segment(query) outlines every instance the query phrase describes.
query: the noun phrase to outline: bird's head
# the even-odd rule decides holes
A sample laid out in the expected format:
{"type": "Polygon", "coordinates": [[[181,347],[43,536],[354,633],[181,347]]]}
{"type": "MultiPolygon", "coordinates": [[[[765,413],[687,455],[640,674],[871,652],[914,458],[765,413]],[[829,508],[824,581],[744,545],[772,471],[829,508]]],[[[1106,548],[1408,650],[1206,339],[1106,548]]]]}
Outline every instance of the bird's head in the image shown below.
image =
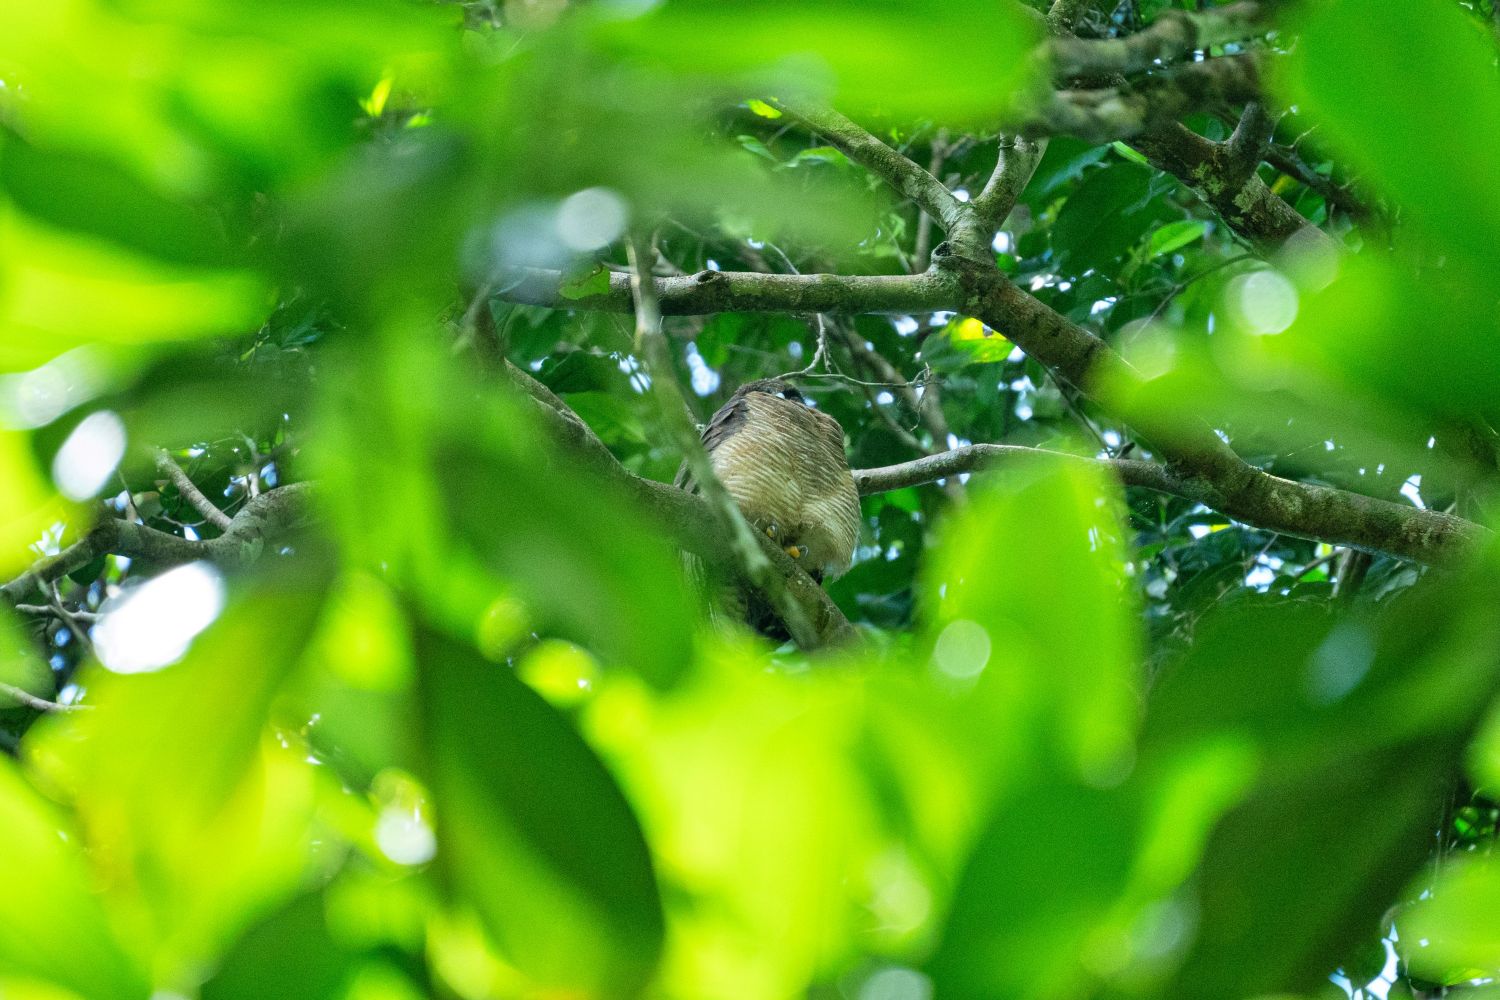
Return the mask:
{"type": "Polygon", "coordinates": [[[751,393],[762,393],[805,405],[805,400],[797,388],[790,383],[781,379],[763,379],[746,383],[737,389],[735,395],[743,397],[751,393]]]}

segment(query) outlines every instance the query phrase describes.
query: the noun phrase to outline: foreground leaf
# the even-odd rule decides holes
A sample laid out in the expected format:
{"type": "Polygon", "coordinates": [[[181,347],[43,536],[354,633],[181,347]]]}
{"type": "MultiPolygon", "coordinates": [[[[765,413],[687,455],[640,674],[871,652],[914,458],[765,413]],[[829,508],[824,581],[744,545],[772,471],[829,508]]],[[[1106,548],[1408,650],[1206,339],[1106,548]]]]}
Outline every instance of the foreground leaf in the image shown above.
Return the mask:
{"type": "Polygon", "coordinates": [[[582,990],[591,996],[625,997],[637,995],[653,972],[662,945],[663,918],[650,856],[630,806],[599,759],[561,715],[505,667],[483,660],[474,650],[426,631],[418,639],[419,676],[428,757],[425,772],[436,799],[440,862],[452,892],[475,907],[507,958],[539,983],[582,990]]]}

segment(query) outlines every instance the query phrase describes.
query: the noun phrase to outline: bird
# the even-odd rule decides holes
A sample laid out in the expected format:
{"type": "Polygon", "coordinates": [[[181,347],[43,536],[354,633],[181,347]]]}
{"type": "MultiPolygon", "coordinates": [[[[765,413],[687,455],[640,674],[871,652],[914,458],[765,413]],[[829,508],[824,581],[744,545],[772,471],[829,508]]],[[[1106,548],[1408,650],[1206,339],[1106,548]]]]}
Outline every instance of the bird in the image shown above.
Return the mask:
{"type": "MultiPolygon", "coordinates": [[[[844,450],[844,430],[835,418],[809,405],[795,386],[779,377],[748,382],[739,387],[703,428],[701,439],[714,472],[749,523],[777,543],[818,583],[837,577],[851,566],[858,536],[860,515],[859,498],[844,450]]],[[[743,616],[751,626],[768,634],[781,635],[774,615],[757,594],[743,594],[722,600],[725,615],[743,616]]],[[[695,488],[685,462],[675,483],[691,491],[695,488]]]]}

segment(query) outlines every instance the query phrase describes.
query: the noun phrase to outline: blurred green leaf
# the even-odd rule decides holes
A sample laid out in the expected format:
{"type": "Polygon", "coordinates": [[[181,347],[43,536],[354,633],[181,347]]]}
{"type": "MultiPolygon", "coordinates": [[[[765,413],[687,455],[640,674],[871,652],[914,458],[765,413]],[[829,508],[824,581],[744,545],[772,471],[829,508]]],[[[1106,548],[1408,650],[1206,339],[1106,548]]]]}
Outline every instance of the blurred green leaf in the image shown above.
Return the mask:
{"type": "Polygon", "coordinates": [[[37,468],[25,434],[0,428],[0,479],[7,485],[0,493],[0,575],[8,579],[29,565],[35,556],[28,548],[53,524],[68,517],[69,509],[37,468]]]}
{"type": "Polygon", "coordinates": [[[79,344],[139,345],[196,338],[254,329],[269,309],[265,283],[247,271],[205,269],[165,264],[92,237],[80,236],[38,224],[0,205],[0,368],[24,368],[38,365],[79,344]]]}
{"type": "Polygon", "coordinates": [[[1008,800],[978,842],[958,887],[939,950],[929,968],[942,995],[1024,998],[1058,998],[1082,995],[1092,951],[1100,947],[1099,925],[1125,889],[1134,858],[1134,803],[1122,790],[1100,790],[1029,774],[1026,789],[1008,800]]]}
{"type": "Polygon", "coordinates": [[[1494,917],[1500,910],[1500,865],[1491,857],[1470,856],[1455,859],[1452,865],[1439,870],[1431,888],[1414,903],[1400,910],[1397,920],[1402,957],[1413,973],[1428,981],[1448,985],[1500,974],[1500,927],[1494,917]]]}
{"type": "Polygon", "coordinates": [[[339,378],[328,380],[323,401],[326,432],[319,453],[328,507],[356,564],[381,570],[428,599],[430,613],[448,622],[453,632],[473,636],[483,614],[501,593],[516,598],[531,612],[533,629],[584,643],[607,661],[639,671],[655,683],[671,683],[690,661],[694,609],[676,554],[630,496],[577,467],[548,458],[541,428],[523,401],[501,386],[483,386],[419,342],[390,337],[389,347],[348,356],[339,378]],[[412,367],[429,373],[417,385],[397,374],[412,367]],[[359,460],[377,452],[389,457],[377,467],[359,460]],[[383,509],[372,510],[365,498],[383,496],[383,509]]]}
{"type": "Polygon", "coordinates": [[[1376,929],[1389,900],[1425,860],[1445,789],[1458,772],[1463,748],[1500,682],[1494,654],[1500,634],[1489,610],[1491,584],[1479,577],[1431,585],[1405,599],[1376,623],[1294,603],[1248,603],[1210,616],[1187,658],[1160,680],[1149,714],[1142,756],[1157,760],[1168,748],[1217,745],[1226,739],[1249,739],[1258,747],[1259,775],[1253,790],[1217,827],[1206,845],[1196,884],[1197,929],[1182,965],[1162,989],[1177,995],[1237,996],[1311,988],[1376,929]],[[1361,816],[1358,837],[1345,836],[1349,816],[1361,816]]]}
{"type": "Polygon", "coordinates": [[[27,782],[14,762],[0,756],[0,825],[5,831],[5,849],[0,852],[0,875],[5,887],[0,894],[0,976],[35,976],[71,990],[86,1000],[142,1000],[151,994],[147,968],[133,960],[117,943],[106,914],[94,892],[93,878],[78,847],[78,834],[27,782]]]}
{"type": "Polygon", "coordinates": [[[1500,173],[1500,148],[1492,141],[1500,126],[1500,85],[1494,76],[1495,44],[1490,31],[1464,16],[1459,6],[1436,0],[1416,0],[1404,5],[1373,5],[1354,0],[1302,5],[1288,29],[1301,37],[1279,79],[1279,87],[1302,108],[1316,115],[1329,140],[1399,201],[1436,247],[1461,252],[1468,262],[1487,270],[1500,237],[1500,207],[1475,195],[1500,173]],[[1416,76],[1398,70],[1402,64],[1424,67],[1416,76]]]}
{"type": "Polygon", "coordinates": [[[1046,736],[1042,754],[1059,753],[1067,768],[1099,778],[1116,772],[1130,752],[1138,711],[1137,644],[1129,598],[1122,585],[1123,523],[1110,485],[1091,467],[1062,458],[1022,460],[991,476],[968,505],[950,515],[924,575],[924,600],[933,637],[931,669],[961,687],[974,686],[971,698],[1023,726],[1009,738],[1025,740],[1032,724],[1046,736]],[[1069,622],[1066,648],[1070,670],[1053,671],[1054,622],[1069,622]],[[1032,572],[1040,564],[1050,567],[1045,575],[1032,572]],[[1035,511],[1048,511],[1044,522],[1035,518],[1035,511]]]}
{"type": "Polygon", "coordinates": [[[378,773],[387,768],[414,770],[419,755],[413,701],[415,677],[408,623],[398,598],[378,576],[348,571],[333,586],[308,651],[291,686],[290,699],[300,713],[299,724],[308,719],[317,720],[307,726],[307,739],[352,787],[367,790],[378,773]]]}
{"type": "Polygon", "coordinates": [[[388,0],[373,0],[355,9],[329,0],[248,9],[231,4],[70,0],[45,7],[9,6],[0,11],[0,34],[7,38],[7,83],[29,94],[22,113],[23,131],[46,147],[81,154],[100,153],[170,194],[201,193],[220,185],[241,191],[306,176],[352,142],[356,133],[348,126],[358,101],[385,73],[401,69],[403,82],[422,79],[448,55],[455,40],[440,33],[457,12],[388,0]]]}
{"type": "MultiPolygon", "coordinates": [[[[868,678],[857,664],[794,675],[765,667],[756,646],[723,639],[709,645],[695,674],[670,692],[654,693],[628,678],[607,681],[585,713],[589,737],[615,766],[650,835],[670,928],[660,982],[672,994],[742,1000],[801,995],[810,984],[836,975],[863,947],[906,946],[928,931],[932,902],[923,860],[883,833],[872,792],[865,782],[861,715],[866,699],[890,705],[893,717],[913,705],[867,689],[868,678]]],[[[903,744],[908,755],[926,743],[903,744]]],[[[937,771],[935,783],[945,783],[949,773],[937,771]]]]}
{"type": "Polygon", "coordinates": [[[311,562],[284,560],[233,596],[221,618],[197,639],[184,661],[149,673],[117,674],[96,666],[79,678],[92,710],[47,718],[27,736],[26,751],[38,770],[72,802],[110,902],[129,916],[129,945],[155,961],[160,974],[172,979],[219,951],[261,907],[274,903],[295,886],[305,868],[312,807],[309,768],[296,751],[274,743],[267,725],[271,702],[304,648],[327,586],[324,572],[311,562]]]}
{"type": "MultiPolygon", "coordinates": [[[[19,623],[8,608],[0,607],[0,682],[45,699],[52,699],[56,692],[56,680],[51,669],[38,654],[30,638],[24,635],[19,623]]],[[[0,713],[19,707],[20,703],[6,692],[0,691],[0,713]]]]}
{"type": "Polygon", "coordinates": [[[243,936],[225,955],[222,964],[202,988],[202,1000],[255,1000],[271,995],[288,1000],[333,1000],[346,996],[345,987],[353,972],[354,955],[330,933],[326,917],[324,897],[321,891],[296,898],[243,936]]]}
{"type": "Polygon", "coordinates": [[[1133,628],[1120,576],[1123,554],[1121,523],[1107,484],[1085,464],[1053,459],[1019,463],[991,481],[951,518],[923,579],[933,638],[929,671],[961,692],[945,713],[953,735],[965,734],[984,822],[956,887],[946,930],[930,967],[941,994],[1043,997],[1074,995],[1085,954],[1130,873],[1135,808],[1127,794],[1103,789],[1118,784],[1131,765],[1137,706],[1133,628]],[[1067,670],[1055,670],[1055,622],[1067,621],[1067,670]]]}
{"type": "Polygon", "coordinates": [[[231,263],[234,256],[221,224],[208,205],[190,206],[167,198],[118,167],[99,159],[37,148],[16,136],[0,131],[0,188],[20,210],[47,224],[96,236],[166,262],[186,266],[214,267],[231,263]]]}
{"type": "Polygon", "coordinates": [[[903,118],[934,118],[947,122],[993,120],[1030,78],[1032,63],[1026,58],[1039,33],[1035,22],[1008,8],[972,0],[803,4],[784,0],[766,0],[732,9],[709,0],[672,0],[638,17],[603,23],[599,34],[624,53],[665,63],[682,72],[716,76],[743,87],[784,96],[794,90],[812,90],[855,114],[877,113],[903,118]],[[892,74],[889,67],[900,64],[912,48],[943,53],[943,72],[930,74],[892,74]],[[951,44],[956,32],[964,38],[964,45],[951,44]]]}
{"type": "Polygon", "coordinates": [[[485,661],[472,649],[425,631],[417,639],[429,782],[438,800],[439,858],[452,891],[475,907],[509,959],[540,983],[622,998],[637,995],[653,973],[662,946],[663,918],[650,856],[630,806],[603,765],[562,716],[504,666],[485,661]]]}

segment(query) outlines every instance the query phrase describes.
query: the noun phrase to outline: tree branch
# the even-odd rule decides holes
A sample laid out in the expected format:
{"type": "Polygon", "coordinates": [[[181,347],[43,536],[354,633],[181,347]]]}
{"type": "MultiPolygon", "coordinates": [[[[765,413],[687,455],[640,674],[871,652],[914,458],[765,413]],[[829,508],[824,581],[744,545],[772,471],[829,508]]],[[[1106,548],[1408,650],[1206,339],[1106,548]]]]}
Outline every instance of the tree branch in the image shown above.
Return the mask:
{"type": "Polygon", "coordinates": [[[853,121],[830,109],[806,107],[791,107],[783,103],[779,105],[787,116],[824,136],[830,143],[913,201],[947,230],[961,218],[966,208],[933,174],[879,140],[853,121]]]}
{"type": "Polygon", "coordinates": [[[1222,159],[1223,183],[1227,188],[1242,190],[1256,170],[1265,155],[1275,127],[1275,118],[1268,113],[1261,101],[1250,101],[1246,106],[1231,136],[1222,145],[1222,159]]]}
{"type": "MultiPolygon", "coordinates": [[[[942,274],[930,271],[913,275],[850,276],[831,274],[779,274],[705,270],[689,276],[655,278],[654,283],[658,305],[663,315],[698,315],[722,312],[788,312],[848,314],[877,313],[908,313],[943,308],[954,296],[954,285],[942,274]]],[[[561,291],[564,281],[561,271],[533,268],[517,268],[506,271],[495,295],[510,302],[558,308],[629,313],[633,310],[629,274],[611,273],[609,292],[575,299],[564,296],[561,291]]]]}
{"type": "Polygon", "coordinates": [[[999,468],[1009,461],[1041,456],[1089,464],[1106,469],[1125,485],[1137,486],[1165,493],[1181,495],[1184,486],[1163,466],[1149,461],[1120,459],[1096,459],[1027,446],[989,444],[973,444],[895,465],[854,471],[855,484],[861,495],[870,495],[923,484],[960,475],[999,468]]]}
{"type": "Polygon", "coordinates": [[[228,530],[231,522],[230,517],[203,494],[177,462],[164,450],[158,449],[152,454],[157,469],[171,481],[183,498],[209,522],[222,532],[228,530]]]}
{"type": "MultiPolygon", "coordinates": [[[[1491,532],[1477,524],[1448,514],[1420,509],[1328,487],[1297,483],[1257,471],[1237,494],[1223,496],[1210,506],[1231,518],[1254,527],[1371,552],[1391,552],[1394,544],[1409,551],[1429,554],[1421,561],[1450,566],[1464,560],[1488,540],[1491,532]]],[[[1123,484],[1194,500],[1204,499],[1202,489],[1160,464],[1142,460],[1096,459],[1022,446],[975,444],[889,467],[854,471],[856,485],[862,496],[913,486],[962,474],[1000,468],[1008,461],[1039,455],[1094,465],[1110,472],[1123,484]]]]}
{"type": "Polygon", "coordinates": [[[75,704],[64,704],[39,697],[17,686],[8,683],[0,682],[0,698],[9,698],[24,706],[46,712],[66,712],[92,709],[91,705],[75,704]]]}
{"type": "MultiPolygon", "coordinates": [[[[1491,535],[1484,527],[1449,515],[1413,508],[1336,489],[1283,480],[1246,464],[1206,426],[1155,425],[1137,420],[1137,427],[1165,459],[1176,488],[1171,490],[1253,526],[1379,552],[1420,563],[1451,565],[1472,555],[1491,535]]],[[[1127,382],[1135,375],[1105,343],[1013,285],[984,261],[968,261],[949,253],[927,275],[895,277],[910,298],[887,294],[861,311],[858,297],[841,298],[831,312],[952,310],[976,317],[1002,333],[1061,378],[1088,395],[1098,392],[1102,372],[1111,368],[1127,382]]],[[[764,286],[740,299],[739,310],[800,311],[797,301],[807,285],[764,286]]],[[[665,500],[642,480],[632,477],[635,491],[667,516],[691,516],[676,498],[665,500]]],[[[631,308],[611,295],[566,304],[574,308],[631,308]]],[[[831,276],[740,275],[749,285],[762,278],[811,278],[816,284],[831,276]]],[[[664,278],[655,280],[658,291],[684,279],[664,278]]],[[[553,282],[560,283],[561,276],[551,271],[553,282]]],[[[873,280],[844,278],[856,284],[873,280]]],[[[702,311],[721,311],[711,305],[702,311]]]]}
{"type": "Polygon", "coordinates": [[[1053,0],[1046,16],[1046,23],[1049,30],[1055,34],[1062,35],[1072,32],[1075,28],[1078,20],[1092,8],[1095,0],[1053,0]]]}
{"type": "Polygon", "coordinates": [[[1012,128],[1031,139],[1054,135],[1071,135],[1099,144],[1136,136],[1195,111],[1225,103],[1238,104],[1260,98],[1258,59],[1250,55],[1238,55],[1178,66],[1169,72],[1146,77],[1133,83],[1102,89],[1057,91],[1012,128]]]}
{"type": "Polygon", "coordinates": [[[1251,170],[1246,173],[1228,144],[1215,143],[1175,121],[1136,138],[1131,144],[1155,167],[1176,177],[1206,200],[1227,224],[1264,255],[1275,253],[1294,237],[1331,254],[1338,248],[1334,241],[1274,193],[1251,170]]]}
{"type": "MultiPolygon", "coordinates": [[[[1164,10],[1148,28],[1127,37],[1097,40],[1060,37],[1050,42],[1050,53],[1056,78],[1127,75],[1149,69],[1158,61],[1170,61],[1211,46],[1252,38],[1268,30],[1265,10],[1258,2],[1242,2],[1194,13],[1164,10]]],[[[1053,9],[1054,14],[1065,0],[1058,0],[1053,9]]]]}
{"type": "Polygon", "coordinates": [[[230,567],[248,563],[257,558],[268,540],[285,535],[309,518],[311,485],[304,483],[278,488],[251,499],[231,520],[224,534],[213,539],[191,540],[114,517],[101,521],[74,544],[55,555],[38,560],[30,569],[0,588],[0,599],[13,606],[55,581],[106,554],[120,555],[163,567],[203,560],[230,567]]]}
{"type": "Polygon", "coordinates": [[[980,193],[973,199],[973,205],[982,222],[992,231],[998,230],[1005,221],[1036,170],[1047,147],[1047,140],[1002,135],[999,140],[997,164],[991,176],[980,193]]]}

